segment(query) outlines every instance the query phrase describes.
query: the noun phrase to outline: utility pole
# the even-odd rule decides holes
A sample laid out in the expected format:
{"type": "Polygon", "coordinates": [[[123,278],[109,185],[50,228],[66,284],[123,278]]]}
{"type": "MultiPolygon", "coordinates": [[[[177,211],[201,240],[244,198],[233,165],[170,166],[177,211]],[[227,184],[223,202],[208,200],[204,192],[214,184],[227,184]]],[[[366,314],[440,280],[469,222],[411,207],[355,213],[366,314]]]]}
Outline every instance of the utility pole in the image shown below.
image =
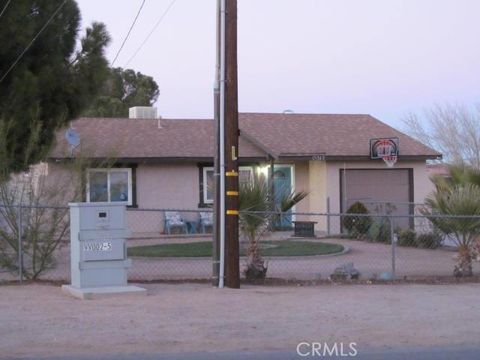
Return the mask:
{"type": "Polygon", "coordinates": [[[218,158],[216,153],[219,175],[219,185],[217,189],[219,196],[216,208],[219,244],[218,249],[219,258],[218,275],[218,287],[226,286],[232,288],[240,288],[239,251],[239,228],[238,224],[239,190],[238,155],[238,110],[237,57],[237,0],[218,0],[217,7],[220,17],[217,40],[219,39],[220,51],[217,55],[220,65],[219,77],[217,78],[219,86],[218,113],[218,148],[218,158]]]}
{"type": "Polygon", "coordinates": [[[225,165],[226,169],[225,174],[225,206],[226,210],[225,227],[225,286],[232,288],[240,288],[239,251],[239,183],[238,160],[238,137],[239,133],[238,120],[238,83],[237,60],[237,0],[226,0],[225,15],[225,93],[224,101],[225,111],[225,165]]]}

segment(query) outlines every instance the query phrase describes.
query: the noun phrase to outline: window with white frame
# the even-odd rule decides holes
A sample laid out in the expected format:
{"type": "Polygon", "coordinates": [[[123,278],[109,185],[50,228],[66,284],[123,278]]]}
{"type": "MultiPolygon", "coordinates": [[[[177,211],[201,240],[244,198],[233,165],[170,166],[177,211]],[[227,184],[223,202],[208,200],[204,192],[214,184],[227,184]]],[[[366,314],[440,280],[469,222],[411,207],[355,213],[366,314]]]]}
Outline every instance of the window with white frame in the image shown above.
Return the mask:
{"type": "MultiPolygon", "coordinates": [[[[203,167],[203,204],[212,204],[214,196],[214,167],[203,167]]],[[[253,168],[248,166],[239,167],[239,184],[249,183],[253,181],[253,168]]]]}
{"type": "Polygon", "coordinates": [[[127,205],[132,205],[132,170],[129,168],[113,168],[109,169],[89,169],[87,172],[87,181],[86,198],[87,202],[114,202],[123,203],[127,205]]]}

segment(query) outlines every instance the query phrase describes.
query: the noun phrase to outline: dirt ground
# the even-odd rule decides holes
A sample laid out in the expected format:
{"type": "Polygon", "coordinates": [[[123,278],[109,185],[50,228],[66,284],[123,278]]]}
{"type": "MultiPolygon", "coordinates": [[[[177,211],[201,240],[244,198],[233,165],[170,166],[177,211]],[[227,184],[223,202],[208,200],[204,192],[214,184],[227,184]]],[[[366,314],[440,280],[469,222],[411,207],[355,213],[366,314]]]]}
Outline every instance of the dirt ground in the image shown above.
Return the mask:
{"type": "Polygon", "coordinates": [[[0,357],[27,356],[38,358],[49,356],[133,353],[138,354],[151,354],[183,352],[294,350],[300,341],[319,342],[356,342],[359,349],[393,347],[478,345],[480,337],[480,284],[436,285],[340,285],[309,287],[278,287],[244,286],[241,290],[217,289],[205,284],[159,284],[141,285],[148,289],[149,295],[145,297],[114,297],[83,301],[72,298],[62,293],[58,285],[22,285],[0,286],[0,357]]]}

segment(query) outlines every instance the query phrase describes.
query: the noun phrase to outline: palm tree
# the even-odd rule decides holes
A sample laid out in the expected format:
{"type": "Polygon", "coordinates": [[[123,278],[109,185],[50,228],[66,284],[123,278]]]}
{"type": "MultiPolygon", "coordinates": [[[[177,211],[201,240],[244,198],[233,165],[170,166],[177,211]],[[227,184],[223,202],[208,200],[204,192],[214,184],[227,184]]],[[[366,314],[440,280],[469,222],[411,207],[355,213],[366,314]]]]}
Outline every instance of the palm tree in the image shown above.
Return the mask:
{"type": "Polygon", "coordinates": [[[469,166],[463,165],[452,165],[448,166],[449,176],[445,177],[438,175],[433,176],[432,179],[437,188],[453,187],[457,185],[473,184],[474,185],[480,186],[480,170],[469,166]]]}
{"type": "Polygon", "coordinates": [[[454,272],[455,276],[472,276],[472,254],[480,235],[480,172],[475,169],[463,166],[450,167],[450,178],[447,179],[438,177],[432,179],[436,186],[436,191],[429,196],[425,201],[430,209],[422,211],[429,219],[435,227],[454,241],[458,247],[458,262],[455,267],[454,272]],[[450,215],[453,217],[439,217],[434,215],[450,215]]]}
{"type": "Polygon", "coordinates": [[[279,205],[275,206],[270,196],[269,187],[269,183],[256,177],[252,182],[241,184],[239,198],[239,210],[240,208],[239,223],[240,229],[242,233],[248,240],[247,253],[247,266],[245,272],[247,279],[264,279],[267,271],[267,265],[265,261],[262,257],[259,250],[259,240],[262,234],[268,229],[268,225],[276,220],[307,196],[306,192],[297,192],[293,191],[282,196],[278,201],[279,205]]]}

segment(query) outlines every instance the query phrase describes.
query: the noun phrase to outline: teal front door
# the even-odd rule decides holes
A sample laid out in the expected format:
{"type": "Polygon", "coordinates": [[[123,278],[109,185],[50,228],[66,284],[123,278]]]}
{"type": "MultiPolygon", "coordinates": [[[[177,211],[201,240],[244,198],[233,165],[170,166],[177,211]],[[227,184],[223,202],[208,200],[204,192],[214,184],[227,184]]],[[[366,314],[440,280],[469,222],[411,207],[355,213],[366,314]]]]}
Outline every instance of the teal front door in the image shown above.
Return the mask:
{"type": "MultiPolygon", "coordinates": [[[[275,204],[277,209],[280,209],[281,199],[283,198],[292,192],[292,179],[293,175],[292,172],[292,168],[288,166],[274,166],[274,182],[275,204]]],[[[290,209],[287,213],[275,222],[275,227],[278,229],[288,229],[292,228],[292,210],[290,209]]]]}

